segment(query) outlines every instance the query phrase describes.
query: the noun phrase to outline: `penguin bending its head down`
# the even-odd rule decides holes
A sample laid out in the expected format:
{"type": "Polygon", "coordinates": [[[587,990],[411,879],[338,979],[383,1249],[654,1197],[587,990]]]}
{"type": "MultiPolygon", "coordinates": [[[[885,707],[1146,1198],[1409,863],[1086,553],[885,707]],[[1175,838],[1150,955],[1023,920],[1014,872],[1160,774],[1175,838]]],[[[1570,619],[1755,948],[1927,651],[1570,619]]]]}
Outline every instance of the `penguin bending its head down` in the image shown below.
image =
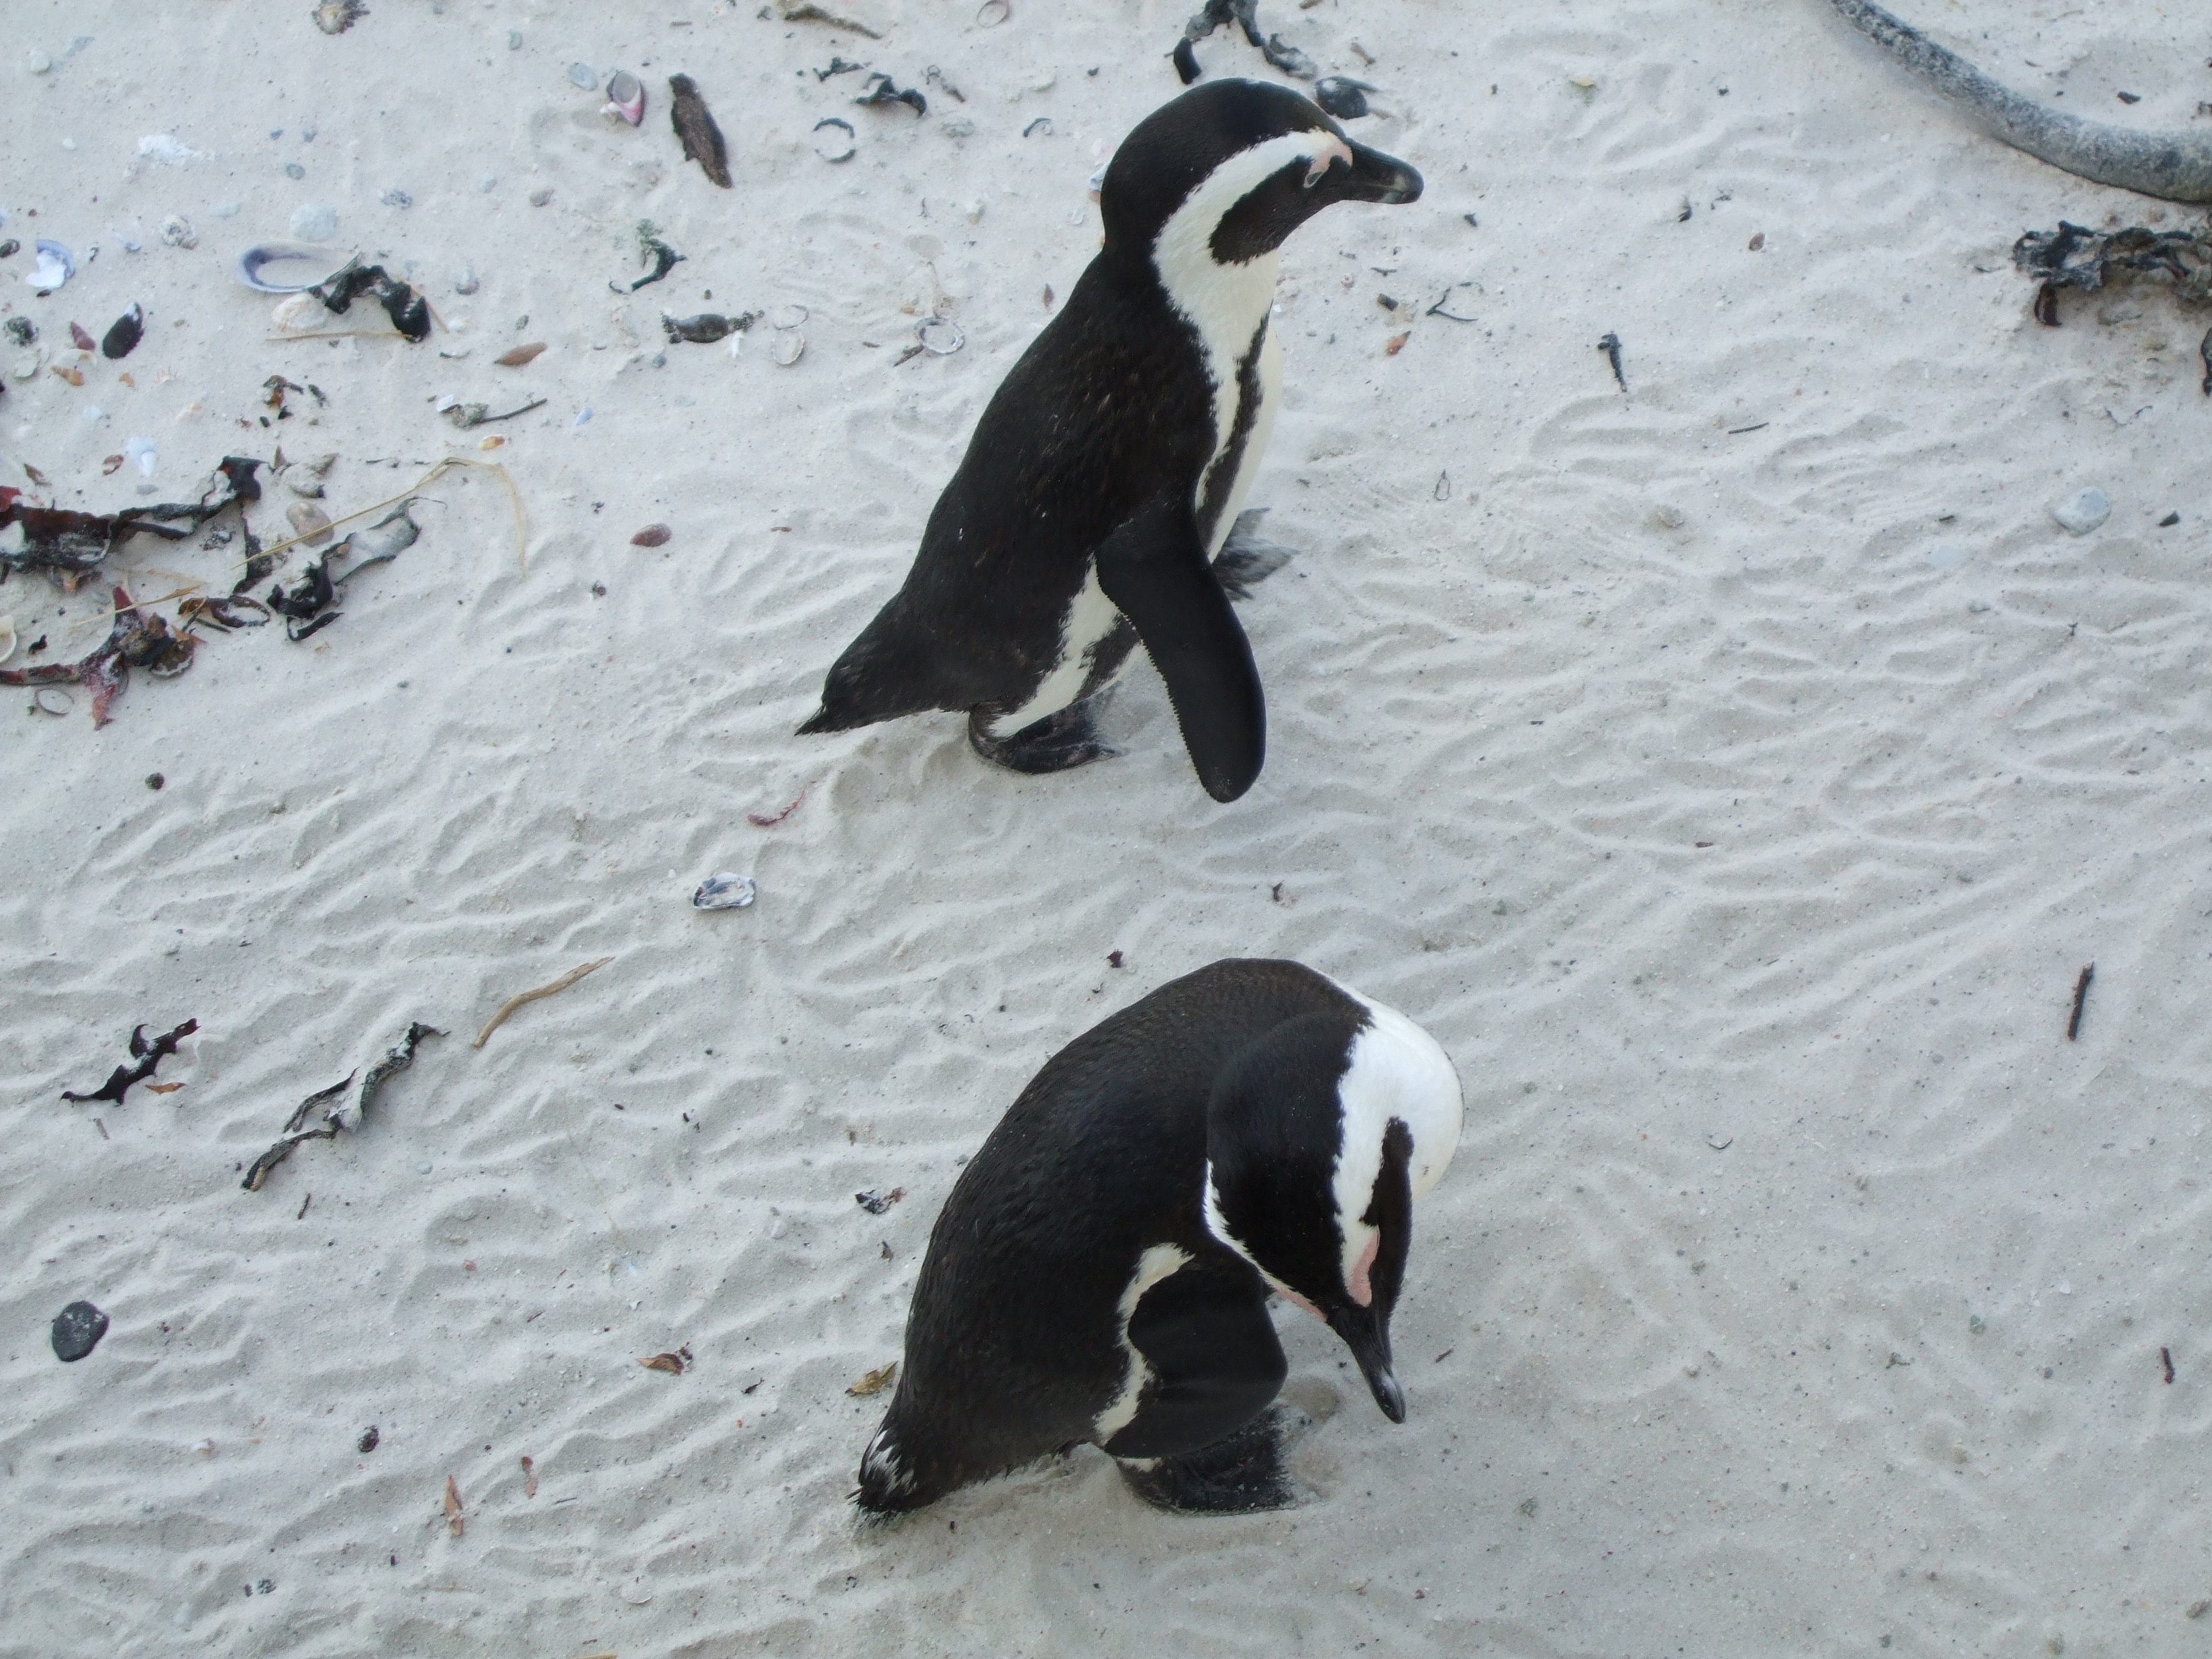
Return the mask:
{"type": "Polygon", "coordinates": [[[1242,1510],[1279,1507],[1292,1500],[1272,1403],[1287,1370],[1267,1306],[1272,1291],[1323,1319],[1346,1345],[1385,1415],[1403,1421],[1405,1395],[1392,1370],[1389,1324],[1403,1283],[1414,1202],[1443,1174],[1460,1135],[1462,1097],[1452,1065],[1435,1041],[1407,1018],[1291,961],[1228,960],[1167,984],[1079,1037],[1048,1061],[966,1166],[935,1224],[910,1310],[896,1396],[861,1460],[856,1502],[876,1514],[918,1509],[958,1488],[1087,1440],[1106,1449],[1141,1497],[1170,1510],[1242,1510]]]}
{"type": "Polygon", "coordinates": [[[1229,599],[1280,564],[1279,549],[1228,547],[1278,404],[1282,353],[1269,325],[1280,244],[1306,219],[1336,201],[1412,202],[1421,193],[1420,176],[1407,164],[1352,141],[1319,106],[1283,86],[1229,79],[1194,87],[1138,124],[1109,163],[1099,193],[1104,243],[1056,316],[1014,367],[986,408],[960,466],[939,498],[903,586],[836,661],[805,733],[840,731],[928,710],[968,710],[970,744],[983,757],[1025,772],[1056,771],[1112,754],[1093,728],[1094,713],[1140,638],[1165,681],[1190,757],[1208,793],[1225,803],[1248,790],[1264,761],[1265,714],[1258,671],[1229,599]]]}

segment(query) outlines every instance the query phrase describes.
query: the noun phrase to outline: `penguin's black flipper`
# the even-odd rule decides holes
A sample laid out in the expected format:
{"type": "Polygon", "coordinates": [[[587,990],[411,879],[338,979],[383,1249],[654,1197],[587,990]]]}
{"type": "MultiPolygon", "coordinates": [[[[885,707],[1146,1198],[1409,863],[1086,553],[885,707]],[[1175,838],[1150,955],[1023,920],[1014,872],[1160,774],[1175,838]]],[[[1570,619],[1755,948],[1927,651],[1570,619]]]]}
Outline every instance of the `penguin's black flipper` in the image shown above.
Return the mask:
{"type": "Polygon", "coordinates": [[[1247,791],[1261,772],[1265,753],[1265,701],[1249,642],[1207,560],[1189,507],[1164,501],[1144,510],[1115,530],[1098,549],[1097,571],[1103,592],[1133,624],[1166,684],[1188,752],[1205,789],[1218,802],[1231,802],[1247,791]]]}
{"type": "Polygon", "coordinates": [[[1223,1443],[1261,1415],[1281,1387],[1288,1369],[1256,1275],[1230,1276],[1194,1267],[1171,1275],[1148,1290],[1127,1323],[1127,1340],[1143,1355],[1154,1377],[1133,1418],[1105,1443],[1107,1452],[1120,1458],[1176,1458],[1223,1443]]]}
{"type": "Polygon", "coordinates": [[[1220,552],[1213,558],[1212,570],[1230,599],[1240,602],[1250,598],[1252,587],[1285,566],[1296,555],[1293,548],[1265,539],[1261,533],[1261,522],[1269,509],[1261,507],[1240,513],[1220,552]]]}

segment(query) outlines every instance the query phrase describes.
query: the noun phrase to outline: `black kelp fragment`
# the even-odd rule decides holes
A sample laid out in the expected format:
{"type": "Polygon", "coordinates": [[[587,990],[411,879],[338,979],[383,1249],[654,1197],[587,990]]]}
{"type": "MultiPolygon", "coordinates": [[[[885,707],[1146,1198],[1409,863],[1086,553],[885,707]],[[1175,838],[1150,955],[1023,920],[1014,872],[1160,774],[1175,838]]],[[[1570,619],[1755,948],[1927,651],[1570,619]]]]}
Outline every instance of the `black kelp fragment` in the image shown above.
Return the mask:
{"type": "Polygon", "coordinates": [[[761,317],[759,313],[746,312],[733,317],[715,313],[702,313],[687,318],[674,318],[664,313],[662,318],[664,330],[670,342],[681,341],[699,343],[714,343],[733,333],[742,333],[761,317]]]}
{"type": "Polygon", "coordinates": [[[1609,331],[1597,343],[1596,349],[1606,354],[1614,377],[1621,391],[1626,393],[1627,390],[1622,357],[1622,344],[1616,332],[1609,331]]]}
{"type": "Polygon", "coordinates": [[[364,265],[353,261],[308,291],[320,299],[328,311],[337,314],[345,314],[354,300],[367,295],[380,304],[397,331],[411,343],[422,343],[430,333],[432,321],[427,298],[409,284],[391,277],[380,265],[364,265]]]}
{"type": "Polygon", "coordinates": [[[391,1077],[410,1067],[419,1043],[425,1036],[443,1036],[445,1032],[418,1021],[411,1023],[404,1038],[369,1068],[349,1106],[343,1100],[359,1073],[307,1097],[293,1112],[278,1139],[247,1170],[241,1187],[247,1191],[260,1191],[271,1171],[304,1140],[313,1139],[333,1139],[343,1131],[359,1128],[375,1095],[391,1077]]]}
{"type": "Polygon", "coordinates": [[[2200,356],[2205,366],[2205,374],[2202,385],[2203,393],[2209,398],[2212,398],[2212,330],[2209,330],[2200,346],[2200,356]]]}
{"type": "Polygon", "coordinates": [[[853,100],[855,104],[864,106],[878,106],[895,102],[905,104],[913,109],[919,117],[927,115],[926,98],[918,89],[897,88],[890,76],[881,72],[874,72],[869,77],[868,90],[853,100]]]}
{"type": "Polygon", "coordinates": [[[840,56],[833,56],[828,67],[813,70],[820,83],[836,76],[847,73],[861,71],[866,68],[864,64],[844,59],[840,56]]]}
{"type": "Polygon", "coordinates": [[[420,536],[408,510],[412,501],[403,503],[375,525],[356,532],[328,550],[302,570],[301,579],[288,594],[281,586],[272,587],[266,601],[270,611],[287,618],[287,638],[297,643],[337,620],[343,613],[329,609],[337,602],[337,590],[368,567],[392,561],[420,536]],[[343,553],[356,561],[342,573],[333,570],[331,562],[343,553]]]}
{"type": "Polygon", "coordinates": [[[641,255],[653,261],[653,269],[625,286],[611,281],[609,284],[611,289],[619,293],[634,293],[643,287],[662,281],[685,257],[662,240],[647,226],[641,226],[639,236],[641,255]]]}
{"type": "Polygon", "coordinates": [[[100,343],[101,355],[111,360],[120,359],[128,356],[140,342],[143,336],[144,318],[142,307],[135,302],[128,312],[116,320],[106,331],[100,343]]]}
{"type": "Polygon", "coordinates": [[[671,77],[672,125],[682,144],[686,159],[697,161],[711,181],[725,190],[732,187],[725,140],[695,82],[689,76],[678,74],[671,77]]]}
{"type": "Polygon", "coordinates": [[[118,1066],[105,1084],[89,1094],[64,1091],[61,1097],[70,1102],[108,1101],[122,1104],[127,1088],[154,1075],[161,1060],[174,1054],[182,1038],[198,1031],[197,1019],[189,1019],[174,1029],[148,1042],[143,1024],[135,1029],[129,1042],[129,1052],[136,1058],[133,1066],[118,1066]]]}

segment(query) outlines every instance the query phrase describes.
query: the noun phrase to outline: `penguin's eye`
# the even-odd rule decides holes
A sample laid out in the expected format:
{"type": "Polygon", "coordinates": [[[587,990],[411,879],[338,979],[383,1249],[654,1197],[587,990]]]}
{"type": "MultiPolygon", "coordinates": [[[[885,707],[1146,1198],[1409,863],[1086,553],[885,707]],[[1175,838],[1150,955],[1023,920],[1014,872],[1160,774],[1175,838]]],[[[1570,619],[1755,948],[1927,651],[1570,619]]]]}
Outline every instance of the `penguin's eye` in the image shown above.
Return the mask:
{"type": "Polygon", "coordinates": [[[1303,188],[1308,190],[1314,188],[1326,175],[1336,158],[1332,155],[1324,153],[1310,159],[1308,170],[1303,180],[1303,188]]]}

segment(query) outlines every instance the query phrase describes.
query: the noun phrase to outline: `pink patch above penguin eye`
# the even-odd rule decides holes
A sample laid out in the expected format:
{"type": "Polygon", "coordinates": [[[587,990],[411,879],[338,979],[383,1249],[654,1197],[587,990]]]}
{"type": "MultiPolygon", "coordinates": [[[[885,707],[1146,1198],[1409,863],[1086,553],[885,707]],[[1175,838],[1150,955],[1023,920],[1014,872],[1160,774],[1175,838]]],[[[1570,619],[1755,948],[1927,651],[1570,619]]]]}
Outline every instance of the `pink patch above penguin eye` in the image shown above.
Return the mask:
{"type": "Polygon", "coordinates": [[[1370,1278],[1371,1270],[1379,1252],[1380,1237],[1379,1232],[1370,1237],[1353,1269],[1348,1288],[1353,1302],[1362,1308],[1371,1306],[1373,1297],[1370,1278]]]}

